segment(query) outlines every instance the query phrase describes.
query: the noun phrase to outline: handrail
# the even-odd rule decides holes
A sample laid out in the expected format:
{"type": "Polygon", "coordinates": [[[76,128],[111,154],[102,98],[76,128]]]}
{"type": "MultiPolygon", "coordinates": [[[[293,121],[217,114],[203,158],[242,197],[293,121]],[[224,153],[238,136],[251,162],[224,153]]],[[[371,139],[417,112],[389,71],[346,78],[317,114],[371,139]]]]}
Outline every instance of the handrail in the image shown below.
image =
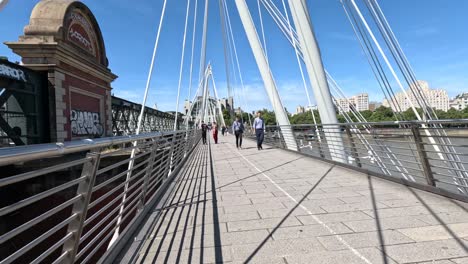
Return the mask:
{"type": "Polygon", "coordinates": [[[129,143],[136,141],[160,137],[174,134],[175,133],[185,132],[185,129],[173,132],[159,132],[147,133],[136,135],[121,136],[91,139],[87,139],[64,142],[65,143],[53,143],[32,145],[12,147],[0,148],[0,166],[2,166],[39,159],[47,158],[74,153],[88,151],[98,148],[105,148],[114,145],[129,143]]]}
{"type": "MultiPolygon", "coordinates": [[[[375,125],[381,126],[394,125],[410,125],[415,124],[419,125],[426,124],[426,125],[433,124],[468,124],[468,119],[445,119],[443,120],[438,120],[416,121],[394,121],[372,122],[364,122],[342,123],[319,124],[316,126],[345,126],[366,125],[372,126],[375,125]]],[[[291,126],[298,127],[302,127],[315,126],[315,124],[295,124],[291,126]]],[[[266,128],[275,127],[287,126],[288,125],[270,125],[266,128]]]]}
{"type": "MultiPolygon", "coordinates": [[[[468,145],[462,143],[468,141],[468,119],[453,119],[449,120],[407,121],[385,122],[323,124],[302,124],[287,126],[288,130],[293,130],[293,136],[299,146],[298,151],[304,154],[333,162],[331,151],[335,148],[341,148],[344,152],[340,155],[345,157],[344,163],[359,170],[363,169],[371,173],[394,180],[401,180],[430,187],[436,192],[443,192],[468,200],[468,171],[465,167],[468,163],[468,145]],[[466,133],[447,134],[450,130],[450,126],[462,125],[458,130],[466,133]],[[343,145],[338,146],[333,139],[341,136],[343,140],[343,145]],[[323,132],[329,128],[338,126],[342,129],[327,133],[323,132]],[[445,177],[451,177],[454,182],[450,183],[441,179],[442,174],[445,177]],[[398,140],[391,139],[398,136],[398,140]],[[327,140],[327,135],[332,139],[327,140]]],[[[266,126],[265,142],[284,149],[284,138],[281,132],[285,126],[266,126]]]]}

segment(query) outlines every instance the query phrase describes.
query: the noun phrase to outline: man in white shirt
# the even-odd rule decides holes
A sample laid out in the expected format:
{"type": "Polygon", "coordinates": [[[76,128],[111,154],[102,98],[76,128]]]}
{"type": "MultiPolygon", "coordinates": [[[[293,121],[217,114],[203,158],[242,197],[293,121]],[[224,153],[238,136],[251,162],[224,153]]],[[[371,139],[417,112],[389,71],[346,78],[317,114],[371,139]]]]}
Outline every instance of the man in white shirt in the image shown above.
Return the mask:
{"type": "Polygon", "coordinates": [[[255,118],[253,126],[255,130],[255,133],[257,141],[257,146],[258,150],[262,150],[262,144],[264,139],[264,135],[265,123],[263,118],[261,118],[261,113],[259,110],[257,113],[257,117],[255,118]]]}

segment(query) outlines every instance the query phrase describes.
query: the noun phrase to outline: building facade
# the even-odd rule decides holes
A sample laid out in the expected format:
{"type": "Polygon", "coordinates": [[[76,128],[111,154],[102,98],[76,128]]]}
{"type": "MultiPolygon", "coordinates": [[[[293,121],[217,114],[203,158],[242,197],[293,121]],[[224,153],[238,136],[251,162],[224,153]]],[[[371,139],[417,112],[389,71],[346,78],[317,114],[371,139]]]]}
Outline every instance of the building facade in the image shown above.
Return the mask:
{"type": "Polygon", "coordinates": [[[369,109],[370,111],[374,111],[381,106],[382,106],[382,103],[381,102],[377,102],[373,101],[374,102],[369,102],[369,109]]]}
{"type": "Polygon", "coordinates": [[[301,114],[306,112],[304,111],[306,111],[304,106],[298,106],[297,105],[295,114],[301,114]]]}
{"type": "Polygon", "coordinates": [[[229,111],[233,110],[234,108],[234,103],[232,95],[231,97],[227,98],[225,98],[219,99],[219,101],[223,110],[226,109],[229,111]]]}
{"type": "Polygon", "coordinates": [[[468,91],[467,93],[463,93],[458,95],[450,101],[449,106],[451,108],[453,108],[460,111],[466,109],[464,108],[468,107],[468,91]]]}
{"type": "Polygon", "coordinates": [[[396,93],[394,99],[389,101],[384,99],[383,106],[391,107],[393,111],[399,112],[405,111],[413,106],[417,108],[421,108],[420,102],[422,102],[422,96],[423,96],[428,105],[432,108],[439,110],[447,111],[449,108],[449,99],[448,95],[446,91],[442,89],[430,89],[428,82],[424,81],[417,81],[417,85],[413,84],[407,91],[406,89],[406,94],[402,92],[396,93]],[[416,95],[411,91],[420,86],[422,95],[416,94],[416,95]]]}
{"type": "Polygon", "coordinates": [[[359,111],[369,110],[369,98],[367,93],[362,93],[353,96],[349,98],[339,98],[335,100],[336,104],[337,107],[340,113],[352,111],[350,110],[355,109],[359,111]]]}

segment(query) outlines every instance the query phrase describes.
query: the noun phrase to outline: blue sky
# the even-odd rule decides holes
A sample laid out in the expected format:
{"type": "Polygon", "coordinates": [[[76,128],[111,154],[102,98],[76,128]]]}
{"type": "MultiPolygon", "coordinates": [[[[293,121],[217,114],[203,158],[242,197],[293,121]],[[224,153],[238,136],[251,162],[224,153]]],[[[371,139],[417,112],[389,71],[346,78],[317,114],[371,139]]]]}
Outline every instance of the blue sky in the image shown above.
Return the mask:
{"type": "MultiPolygon", "coordinates": [[[[468,0],[380,0],[379,2],[419,79],[429,81],[430,87],[446,89],[451,97],[459,93],[468,91],[468,36],[466,26],[468,22],[468,0]]],[[[162,6],[162,0],[101,0],[97,1],[83,0],[95,14],[102,30],[111,70],[120,77],[112,85],[114,94],[136,102],[141,102],[148,72],[153,46],[162,6]]],[[[371,100],[381,101],[383,96],[346,18],[339,0],[310,0],[309,6],[313,24],[321,49],[325,66],[345,91],[347,95],[363,92],[369,93],[371,100]]],[[[182,45],[186,0],[168,1],[150,94],[147,105],[157,105],[160,110],[174,110],[182,45]]],[[[280,33],[273,21],[263,8],[264,24],[267,35],[267,48],[270,62],[284,105],[292,112],[297,105],[306,105],[307,101],[293,50],[280,33]]],[[[233,84],[236,89],[236,105],[248,110],[271,108],[262,84],[259,73],[241,25],[233,0],[228,0],[245,88],[243,97],[238,82],[233,84]]],[[[218,90],[221,97],[227,95],[218,1],[210,0],[210,6],[207,60],[212,63],[218,90]]],[[[24,0],[11,0],[4,10],[0,11],[0,34],[2,42],[17,40],[28,20],[32,9],[38,1],[24,0]]],[[[188,95],[188,69],[190,58],[192,22],[189,23],[180,109],[188,95]]],[[[204,1],[199,0],[193,84],[197,83],[201,36],[201,17],[204,1]]],[[[4,45],[0,45],[0,55],[7,56],[12,62],[21,60],[4,45]]],[[[247,0],[254,20],[259,25],[257,4],[255,0],[247,0]]],[[[192,18],[194,0],[192,4],[191,13],[192,18]]],[[[280,6],[280,1],[274,0],[280,6]]]]}

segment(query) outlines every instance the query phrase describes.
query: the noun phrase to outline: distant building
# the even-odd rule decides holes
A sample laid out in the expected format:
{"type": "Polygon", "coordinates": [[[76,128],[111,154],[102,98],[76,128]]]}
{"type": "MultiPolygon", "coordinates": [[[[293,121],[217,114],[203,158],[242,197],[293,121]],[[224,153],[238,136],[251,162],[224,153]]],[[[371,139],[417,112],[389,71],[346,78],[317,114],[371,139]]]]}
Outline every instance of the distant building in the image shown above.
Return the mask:
{"type": "Polygon", "coordinates": [[[382,103],[374,101],[373,102],[369,102],[369,109],[370,111],[374,111],[381,106],[382,106],[382,103]]]}
{"type": "Polygon", "coordinates": [[[313,106],[306,106],[305,108],[305,112],[311,111],[315,111],[318,110],[317,106],[315,105],[311,105],[313,106]]]}
{"type": "MultiPolygon", "coordinates": [[[[449,108],[449,99],[448,95],[446,91],[441,89],[430,89],[428,82],[424,81],[417,81],[427,103],[431,107],[440,110],[447,111],[449,108]]],[[[406,91],[406,96],[404,92],[396,93],[394,99],[388,101],[384,100],[383,106],[391,107],[393,111],[405,111],[413,105],[418,108],[422,108],[421,107],[418,101],[422,100],[421,96],[418,94],[415,96],[410,88],[406,91]]],[[[411,88],[416,88],[414,83],[411,88]]]]}
{"type": "Polygon", "coordinates": [[[458,95],[449,102],[449,107],[458,110],[463,110],[468,107],[468,93],[463,93],[458,95]]]}
{"type": "Polygon", "coordinates": [[[303,106],[300,106],[296,107],[296,112],[293,114],[300,114],[305,113],[305,107],[303,106]]]}
{"type": "Polygon", "coordinates": [[[346,99],[344,98],[340,98],[335,100],[337,106],[340,113],[352,111],[350,110],[355,109],[359,111],[369,110],[369,98],[367,93],[361,93],[346,99]]]}
{"type": "Polygon", "coordinates": [[[245,112],[239,107],[235,109],[234,108],[234,112],[236,115],[240,115],[245,112]]]}
{"type": "Polygon", "coordinates": [[[219,101],[223,110],[226,109],[229,111],[233,110],[234,108],[234,103],[232,95],[231,97],[227,98],[227,99],[225,98],[219,99],[219,101]]]}
{"type": "Polygon", "coordinates": [[[300,114],[308,112],[311,112],[313,110],[317,110],[317,106],[313,105],[314,106],[297,106],[296,108],[296,112],[291,115],[293,115],[300,114]]]}

